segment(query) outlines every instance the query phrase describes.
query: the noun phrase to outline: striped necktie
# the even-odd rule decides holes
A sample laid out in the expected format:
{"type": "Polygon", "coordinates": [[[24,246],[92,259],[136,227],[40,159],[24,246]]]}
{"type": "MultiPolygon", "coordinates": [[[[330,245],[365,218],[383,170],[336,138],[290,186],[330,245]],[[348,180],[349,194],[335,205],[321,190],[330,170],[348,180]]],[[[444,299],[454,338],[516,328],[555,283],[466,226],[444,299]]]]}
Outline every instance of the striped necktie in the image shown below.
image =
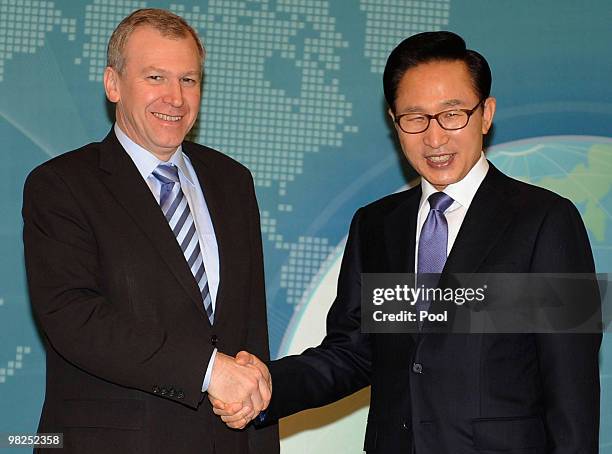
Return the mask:
{"type": "Polygon", "coordinates": [[[206,313],[212,325],[214,318],[213,307],[206,273],[195,224],[188,204],[180,185],[177,166],[169,164],[160,164],[151,174],[161,182],[160,203],[161,208],[181,248],[188,265],[199,287],[206,313]]]}

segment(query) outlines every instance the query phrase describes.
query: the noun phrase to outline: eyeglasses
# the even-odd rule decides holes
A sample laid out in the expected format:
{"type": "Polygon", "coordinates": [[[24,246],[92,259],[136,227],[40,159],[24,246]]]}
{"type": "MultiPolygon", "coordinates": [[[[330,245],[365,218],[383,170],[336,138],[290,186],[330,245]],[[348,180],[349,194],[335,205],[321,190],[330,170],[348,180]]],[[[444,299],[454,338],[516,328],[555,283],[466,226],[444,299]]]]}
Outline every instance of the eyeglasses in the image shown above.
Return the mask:
{"type": "Polygon", "coordinates": [[[394,118],[395,122],[403,132],[410,134],[417,134],[426,131],[430,124],[431,119],[435,119],[441,127],[446,130],[458,130],[464,128],[468,123],[471,116],[480,106],[486,100],[482,98],[473,109],[455,109],[443,111],[433,115],[422,113],[409,113],[400,115],[394,118]]]}

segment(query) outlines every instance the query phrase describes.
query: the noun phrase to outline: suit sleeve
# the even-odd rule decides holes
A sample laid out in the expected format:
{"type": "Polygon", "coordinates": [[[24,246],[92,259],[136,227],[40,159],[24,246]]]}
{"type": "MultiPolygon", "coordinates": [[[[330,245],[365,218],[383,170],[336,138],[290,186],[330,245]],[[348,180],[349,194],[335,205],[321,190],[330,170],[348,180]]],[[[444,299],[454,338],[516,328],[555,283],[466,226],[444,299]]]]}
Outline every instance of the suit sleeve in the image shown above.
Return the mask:
{"type": "MultiPolygon", "coordinates": [[[[250,294],[248,321],[249,319],[246,350],[255,355],[263,361],[270,361],[267,318],[262,241],[260,225],[260,215],[252,178],[249,173],[247,193],[249,212],[249,225],[251,273],[250,294]]],[[[253,426],[249,427],[249,454],[271,454],[279,452],[278,439],[278,426],[274,424],[270,426],[257,428],[253,426]]]]}
{"type": "MultiPolygon", "coordinates": [[[[537,338],[539,365],[544,396],[545,420],[551,454],[590,453],[598,453],[599,425],[599,403],[600,395],[598,353],[601,341],[601,334],[539,334],[537,338]]],[[[591,274],[595,272],[592,254],[585,228],[578,212],[571,202],[562,198],[550,208],[539,232],[530,270],[534,273],[587,273],[591,274]]],[[[581,304],[581,300],[574,303],[581,304]]]]}
{"type": "Polygon", "coordinates": [[[116,384],[152,393],[163,383],[173,383],[182,390],[166,397],[196,408],[201,399],[202,379],[213,348],[202,332],[197,332],[190,324],[175,330],[165,329],[153,315],[137,315],[129,310],[129,302],[110,298],[108,289],[102,287],[102,278],[105,272],[99,265],[105,246],[98,243],[93,226],[80,206],[74,191],[50,165],[43,165],[30,175],[25,183],[23,210],[25,259],[31,301],[34,313],[46,340],[55,351],[73,365],[93,375],[116,384]]]}
{"type": "Polygon", "coordinates": [[[371,356],[370,336],[361,332],[361,272],[360,223],[361,211],[357,211],[352,221],[339,276],[336,298],[327,315],[326,336],[319,346],[305,350],[301,355],[290,356],[271,362],[270,367],[273,380],[273,397],[268,413],[268,419],[280,418],[310,408],[326,405],[350,394],[370,384],[371,356]]]}

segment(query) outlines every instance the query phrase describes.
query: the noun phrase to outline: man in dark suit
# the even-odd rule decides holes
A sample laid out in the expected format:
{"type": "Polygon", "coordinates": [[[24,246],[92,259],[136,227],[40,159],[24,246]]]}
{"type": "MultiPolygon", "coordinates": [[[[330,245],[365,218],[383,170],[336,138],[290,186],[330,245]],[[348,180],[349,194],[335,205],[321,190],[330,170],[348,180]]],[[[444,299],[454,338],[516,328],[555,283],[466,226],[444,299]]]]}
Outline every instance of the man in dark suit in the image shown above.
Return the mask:
{"type": "Polygon", "coordinates": [[[252,366],[238,365],[232,356],[244,348],[263,358],[269,358],[259,214],[251,175],[246,168],[219,152],[184,140],[199,112],[204,51],[196,33],[183,19],[165,10],[147,9],[134,12],[120,23],[110,39],[104,85],[108,99],[116,105],[116,124],[106,138],[50,160],[33,171],[25,184],[23,213],[26,265],[32,306],[47,349],[47,389],[38,431],[64,433],[64,453],[198,453],[273,453],[279,451],[277,427],[239,432],[230,430],[215,417],[205,394],[241,403],[255,414],[267,406],[270,396],[269,376],[252,366]]]}
{"type": "MultiPolygon", "coordinates": [[[[269,363],[274,385],[272,402],[261,418],[269,421],[309,408],[326,405],[371,383],[371,399],[364,448],[368,453],[464,454],[465,453],[598,453],[599,407],[598,353],[601,334],[456,334],[433,332],[426,322],[416,334],[365,334],[361,328],[361,273],[442,273],[441,280],[452,273],[594,273],[594,266],[589,242],[581,218],[571,202],[553,193],[504,176],[482,154],[483,136],[489,131],[495,111],[495,99],[490,97],[491,73],[484,57],[466,48],[463,39],[449,31],[417,34],[403,41],[389,56],[384,75],[385,94],[401,147],[410,164],[422,176],[421,184],[407,191],[391,195],[358,210],[352,222],[338,282],[337,297],[327,316],[327,335],[319,347],[269,363]]],[[[242,427],[240,405],[216,403],[216,411],[231,427],[242,427]]],[[[266,370],[264,364],[243,352],[240,360],[266,370]]]]}

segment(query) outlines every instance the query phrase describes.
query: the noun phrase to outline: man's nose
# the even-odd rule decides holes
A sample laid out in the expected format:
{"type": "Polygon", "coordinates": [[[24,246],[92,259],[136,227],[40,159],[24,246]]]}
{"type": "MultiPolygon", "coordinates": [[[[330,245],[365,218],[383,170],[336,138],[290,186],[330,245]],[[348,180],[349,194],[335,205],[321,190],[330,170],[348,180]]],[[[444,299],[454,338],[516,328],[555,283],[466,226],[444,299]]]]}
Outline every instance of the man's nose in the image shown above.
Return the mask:
{"type": "Polygon", "coordinates": [[[174,81],[170,81],[167,86],[167,90],[164,96],[163,101],[175,107],[181,107],[184,103],[182,92],[182,87],[180,81],[176,80],[174,81]]]}
{"type": "Polygon", "coordinates": [[[435,149],[439,148],[447,143],[449,139],[448,131],[442,128],[436,119],[432,118],[430,122],[429,126],[427,130],[423,132],[423,140],[426,145],[430,147],[435,149]]]}

